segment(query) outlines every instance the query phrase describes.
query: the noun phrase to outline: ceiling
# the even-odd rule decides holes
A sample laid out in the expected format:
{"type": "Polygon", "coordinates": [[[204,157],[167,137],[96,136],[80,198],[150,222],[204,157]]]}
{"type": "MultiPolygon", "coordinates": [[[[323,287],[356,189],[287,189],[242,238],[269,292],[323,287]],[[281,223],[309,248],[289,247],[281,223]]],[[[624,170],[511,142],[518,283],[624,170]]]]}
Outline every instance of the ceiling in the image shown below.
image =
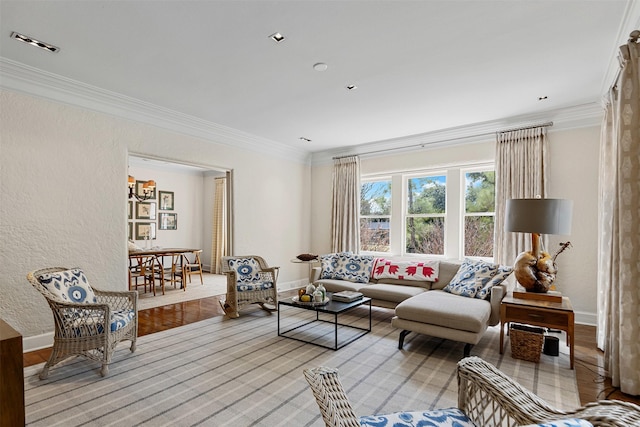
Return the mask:
{"type": "Polygon", "coordinates": [[[115,100],[136,100],[188,118],[307,152],[315,152],[409,136],[599,102],[608,85],[618,45],[627,40],[623,23],[638,19],[636,0],[574,1],[570,0],[476,1],[427,0],[423,1],[266,1],[63,1],[1,0],[0,5],[0,56],[5,60],[63,77],[66,81],[111,92],[115,100]],[[61,48],[58,53],[48,52],[10,38],[12,30],[61,48]],[[286,38],[279,44],[268,37],[277,31],[286,38]],[[315,63],[326,63],[326,71],[314,71],[315,63]]]}

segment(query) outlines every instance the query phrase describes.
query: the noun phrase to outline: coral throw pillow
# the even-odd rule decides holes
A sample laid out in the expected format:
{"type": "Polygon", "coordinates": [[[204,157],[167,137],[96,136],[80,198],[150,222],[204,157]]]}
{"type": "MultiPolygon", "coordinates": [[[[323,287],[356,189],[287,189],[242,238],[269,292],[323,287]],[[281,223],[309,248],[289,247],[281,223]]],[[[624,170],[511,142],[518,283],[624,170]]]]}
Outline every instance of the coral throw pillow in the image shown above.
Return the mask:
{"type": "Polygon", "coordinates": [[[397,261],[387,260],[383,258],[375,258],[372,274],[372,278],[377,279],[384,279],[384,278],[415,281],[428,281],[435,282],[438,280],[439,268],[439,262],[434,260],[428,260],[419,262],[397,261]]]}

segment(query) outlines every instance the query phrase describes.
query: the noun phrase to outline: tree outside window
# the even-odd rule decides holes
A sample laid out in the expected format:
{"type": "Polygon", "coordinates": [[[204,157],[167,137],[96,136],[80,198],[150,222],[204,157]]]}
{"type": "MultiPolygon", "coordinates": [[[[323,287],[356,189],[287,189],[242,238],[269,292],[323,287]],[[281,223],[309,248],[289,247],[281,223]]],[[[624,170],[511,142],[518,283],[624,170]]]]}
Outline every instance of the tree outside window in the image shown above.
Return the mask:
{"type": "Polygon", "coordinates": [[[406,236],[405,247],[406,253],[444,255],[445,237],[446,191],[446,175],[426,176],[407,178],[406,222],[406,236]]]}
{"type": "Polygon", "coordinates": [[[391,180],[379,180],[375,181],[363,182],[361,186],[360,203],[360,233],[361,249],[364,251],[383,252],[389,252],[390,248],[391,198],[391,180]]]}
{"type": "Polygon", "coordinates": [[[469,172],[465,173],[465,205],[464,228],[464,255],[474,257],[493,257],[494,226],[495,210],[495,172],[492,170],[488,171],[469,172]]]}

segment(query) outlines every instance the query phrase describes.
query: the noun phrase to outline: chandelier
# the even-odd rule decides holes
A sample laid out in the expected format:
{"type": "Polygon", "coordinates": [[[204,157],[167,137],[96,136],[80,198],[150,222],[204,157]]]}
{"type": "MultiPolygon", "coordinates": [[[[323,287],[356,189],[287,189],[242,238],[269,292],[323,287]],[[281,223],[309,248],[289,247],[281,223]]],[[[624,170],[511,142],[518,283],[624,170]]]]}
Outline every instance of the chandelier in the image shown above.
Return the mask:
{"type": "Polygon", "coordinates": [[[156,185],[154,180],[150,180],[143,183],[142,188],[142,194],[138,194],[136,190],[136,181],[133,176],[129,175],[128,178],[128,183],[129,199],[135,198],[139,201],[144,201],[155,198],[155,187],[156,185]]]}

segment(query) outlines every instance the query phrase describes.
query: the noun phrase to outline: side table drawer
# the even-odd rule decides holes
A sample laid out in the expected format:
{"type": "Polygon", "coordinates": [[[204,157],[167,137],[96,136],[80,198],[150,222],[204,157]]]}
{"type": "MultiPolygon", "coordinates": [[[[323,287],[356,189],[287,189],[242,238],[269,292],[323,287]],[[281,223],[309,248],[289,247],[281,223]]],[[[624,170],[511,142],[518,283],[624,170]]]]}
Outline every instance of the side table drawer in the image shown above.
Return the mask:
{"type": "Polygon", "coordinates": [[[555,312],[540,310],[532,310],[529,308],[511,306],[506,307],[506,316],[509,321],[513,321],[525,323],[529,323],[533,322],[538,323],[542,323],[547,326],[568,327],[569,316],[565,313],[561,312],[555,312]]]}

